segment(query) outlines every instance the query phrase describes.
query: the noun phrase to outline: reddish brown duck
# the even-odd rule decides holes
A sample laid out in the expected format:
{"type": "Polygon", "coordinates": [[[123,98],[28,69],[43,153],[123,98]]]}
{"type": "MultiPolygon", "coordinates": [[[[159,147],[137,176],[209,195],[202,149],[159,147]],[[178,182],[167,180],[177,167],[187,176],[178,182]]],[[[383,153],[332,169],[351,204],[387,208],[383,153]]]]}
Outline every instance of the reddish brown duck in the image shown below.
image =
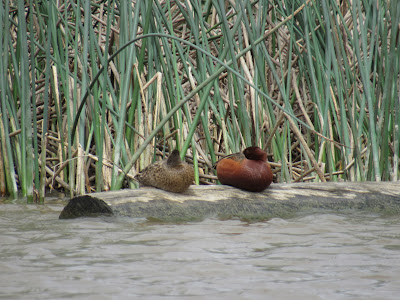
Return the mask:
{"type": "Polygon", "coordinates": [[[273,175],[269,164],[267,161],[267,153],[258,147],[254,146],[245,149],[243,152],[232,154],[218,161],[217,166],[217,176],[219,181],[224,184],[255,192],[260,192],[267,188],[272,183],[273,175]]]}
{"type": "Polygon", "coordinates": [[[138,173],[135,178],[140,184],[142,186],[150,186],[172,192],[180,193],[186,191],[193,182],[194,180],[194,170],[192,166],[181,160],[179,150],[174,150],[167,159],[153,163],[138,173]]]}

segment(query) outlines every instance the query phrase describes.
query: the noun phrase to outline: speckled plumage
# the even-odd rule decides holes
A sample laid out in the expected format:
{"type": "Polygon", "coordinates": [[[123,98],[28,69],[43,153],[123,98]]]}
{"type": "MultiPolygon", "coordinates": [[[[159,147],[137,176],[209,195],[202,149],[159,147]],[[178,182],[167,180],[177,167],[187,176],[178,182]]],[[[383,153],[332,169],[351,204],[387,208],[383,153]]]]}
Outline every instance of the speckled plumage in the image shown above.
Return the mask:
{"type": "Polygon", "coordinates": [[[172,192],[180,193],[186,191],[193,182],[194,180],[194,170],[192,166],[181,160],[179,150],[174,150],[167,159],[153,163],[138,173],[135,178],[140,184],[142,186],[150,186],[172,192]]]}

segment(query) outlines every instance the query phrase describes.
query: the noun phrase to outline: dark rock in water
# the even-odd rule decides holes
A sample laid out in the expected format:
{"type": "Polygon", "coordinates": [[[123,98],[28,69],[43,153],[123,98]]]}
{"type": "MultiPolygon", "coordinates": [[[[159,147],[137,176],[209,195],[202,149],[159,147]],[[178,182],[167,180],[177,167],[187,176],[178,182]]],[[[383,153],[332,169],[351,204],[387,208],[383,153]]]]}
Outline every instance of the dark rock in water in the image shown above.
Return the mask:
{"type": "Polygon", "coordinates": [[[110,216],[114,215],[112,210],[103,200],[87,195],[82,195],[84,196],[79,196],[72,198],[64,208],[59,217],[59,219],[70,219],[82,217],[91,217],[106,216],[110,216]]]}

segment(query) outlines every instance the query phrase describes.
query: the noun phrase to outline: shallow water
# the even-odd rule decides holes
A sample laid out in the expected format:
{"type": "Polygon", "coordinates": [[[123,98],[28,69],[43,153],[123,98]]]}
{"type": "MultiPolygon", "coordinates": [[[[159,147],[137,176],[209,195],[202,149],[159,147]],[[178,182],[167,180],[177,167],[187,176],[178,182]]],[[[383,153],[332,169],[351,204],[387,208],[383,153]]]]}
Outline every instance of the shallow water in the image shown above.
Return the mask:
{"type": "Polygon", "coordinates": [[[302,214],[290,219],[277,219],[250,224],[235,220],[208,219],[201,222],[181,224],[159,224],[140,219],[122,217],[63,220],[57,218],[64,205],[55,203],[41,206],[10,203],[0,205],[0,298],[7,299],[248,299],[400,299],[400,216],[384,216],[375,214],[355,212],[338,213],[314,212],[310,214],[302,214]]]}

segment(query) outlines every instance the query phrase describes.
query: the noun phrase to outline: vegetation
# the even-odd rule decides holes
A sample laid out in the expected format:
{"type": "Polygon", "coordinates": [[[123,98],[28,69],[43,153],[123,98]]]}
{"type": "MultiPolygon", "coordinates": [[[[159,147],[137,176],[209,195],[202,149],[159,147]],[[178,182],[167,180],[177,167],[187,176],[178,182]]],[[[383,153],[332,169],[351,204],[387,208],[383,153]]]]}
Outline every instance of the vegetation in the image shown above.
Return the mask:
{"type": "Polygon", "coordinates": [[[175,148],[195,166],[197,183],[216,183],[213,165],[220,155],[239,151],[250,145],[257,145],[268,151],[276,182],[343,180],[362,181],[399,180],[400,103],[399,46],[400,3],[396,1],[372,0],[315,0],[225,1],[219,0],[87,1],[40,1],[4,0],[0,10],[0,99],[0,193],[15,196],[20,190],[30,203],[37,198],[42,202],[46,189],[62,189],[73,194],[136,186],[132,178],[138,170],[175,148]]]}

